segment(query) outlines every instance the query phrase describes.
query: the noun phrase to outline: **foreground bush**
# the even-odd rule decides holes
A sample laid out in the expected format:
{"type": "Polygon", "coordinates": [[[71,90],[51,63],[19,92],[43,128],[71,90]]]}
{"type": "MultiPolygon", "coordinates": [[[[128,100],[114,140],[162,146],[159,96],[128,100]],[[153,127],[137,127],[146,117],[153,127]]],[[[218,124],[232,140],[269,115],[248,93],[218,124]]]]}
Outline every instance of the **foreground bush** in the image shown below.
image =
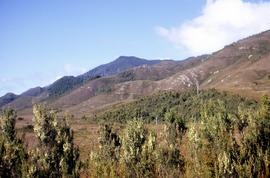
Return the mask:
{"type": "Polygon", "coordinates": [[[191,122],[188,134],[188,143],[186,147],[189,151],[187,157],[186,173],[187,177],[269,177],[270,155],[270,105],[267,97],[264,97],[259,107],[255,110],[252,108],[239,109],[238,113],[231,115],[226,111],[226,105],[221,102],[208,102],[204,104],[201,114],[200,122],[191,122]]]}
{"type": "Polygon", "coordinates": [[[171,122],[166,125],[165,132],[168,132],[165,137],[169,140],[163,145],[158,145],[156,134],[145,127],[143,121],[134,119],[128,122],[121,134],[114,132],[112,127],[105,125],[101,126],[99,133],[100,135],[99,140],[100,146],[98,152],[92,152],[90,155],[88,167],[88,173],[90,177],[167,177],[180,175],[184,169],[184,164],[178,145],[176,141],[179,137],[175,134],[179,128],[176,120],[171,122]],[[172,132],[167,129],[168,125],[174,131],[172,132]]]}
{"type": "Polygon", "coordinates": [[[43,105],[35,105],[33,110],[34,116],[33,120],[34,124],[34,132],[39,140],[39,144],[37,148],[31,152],[30,151],[31,156],[29,160],[31,164],[28,174],[28,176],[33,177],[78,177],[78,164],[79,152],[78,148],[74,146],[73,141],[73,133],[71,129],[67,124],[67,115],[62,122],[61,124],[55,112],[47,110],[43,105]]]}
{"type": "Polygon", "coordinates": [[[16,113],[14,110],[8,109],[1,113],[0,122],[1,120],[0,145],[0,177],[23,177],[26,167],[26,160],[27,158],[26,151],[23,144],[21,139],[16,138],[15,124],[16,120],[16,113]]]}
{"type": "Polygon", "coordinates": [[[34,150],[26,151],[21,140],[16,137],[15,127],[16,115],[15,111],[10,109],[4,111],[1,117],[1,126],[0,149],[0,177],[73,177],[79,177],[78,170],[78,164],[79,152],[78,148],[73,145],[73,132],[67,124],[66,120],[59,123],[59,119],[55,113],[47,109],[42,105],[36,105],[33,110],[34,114],[34,130],[39,142],[38,146],[34,150]]]}
{"type": "Polygon", "coordinates": [[[89,172],[90,176],[96,177],[154,177],[156,169],[156,163],[157,159],[156,152],[156,137],[154,133],[148,132],[144,125],[143,121],[135,120],[131,120],[126,126],[121,137],[117,133],[113,132],[111,127],[107,125],[102,126],[100,129],[100,136],[99,138],[100,148],[98,152],[93,152],[90,154],[89,167],[90,171],[89,172]]]}

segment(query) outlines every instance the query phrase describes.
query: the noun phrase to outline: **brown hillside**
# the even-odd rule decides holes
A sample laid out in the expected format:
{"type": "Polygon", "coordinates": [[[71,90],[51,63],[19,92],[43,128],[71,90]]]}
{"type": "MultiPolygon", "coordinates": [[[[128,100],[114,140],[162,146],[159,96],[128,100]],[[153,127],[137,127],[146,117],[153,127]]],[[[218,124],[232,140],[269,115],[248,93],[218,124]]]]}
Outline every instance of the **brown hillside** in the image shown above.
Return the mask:
{"type": "MultiPolygon", "coordinates": [[[[172,61],[168,60],[154,65],[144,65],[133,68],[112,76],[104,77],[93,80],[86,83],[82,86],[72,91],[67,93],[63,96],[54,100],[47,101],[51,106],[71,111],[79,116],[83,115],[112,104],[129,101],[141,96],[149,95],[160,90],[184,90],[196,87],[197,82],[201,88],[213,88],[231,91],[244,95],[256,98],[266,93],[270,95],[270,31],[264,32],[239,41],[223,48],[223,49],[212,54],[189,59],[179,62],[172,61]]],[[[21,101],[27,101],[22,98],[21,101]]],[[[18,107],[21,104],[17,103],[18,107]]]]}

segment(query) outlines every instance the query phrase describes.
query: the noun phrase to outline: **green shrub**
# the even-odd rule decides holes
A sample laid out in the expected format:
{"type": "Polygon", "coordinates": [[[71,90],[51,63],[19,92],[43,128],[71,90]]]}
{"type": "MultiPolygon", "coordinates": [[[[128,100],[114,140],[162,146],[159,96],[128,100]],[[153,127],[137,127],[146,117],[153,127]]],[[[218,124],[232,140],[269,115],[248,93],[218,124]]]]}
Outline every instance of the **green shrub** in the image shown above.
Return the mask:
{"type": "Polygon", "coordinates": [[[270,171],[269,173],[270,167],[270,126],[270,103],[267,96],[264,96],[261,100],[260,106],[255,112],[252,110],[247,110],[245,111],[247,119],[248,126],[243,130],[243,137],[241,141],[240,148],[240,155],[238,156],[239,160],[235,166],[237,170],[238,175],[244,176],[261,177],[270,177],[270,171]]]}
{"type": "MultiPolygon", "coordinates": [[[[140,120],[128,119],[123,130],[119,129],[117,131],[108,123],[100,126],[98,140],[99,146],[96,151],[91,150],[89,159],[85,165],[89,177],[270,177],[270,103],[268,97],[264,96],[260,103],[232,96],[225,93],[221,94],[215,91],[202,92],[198,96],[191,93],[182,94],[174,92],[164,93],[145,98],[127,105],[120,105],[124,108],[116,108],[112,113],[113,118],[122,122],[130,111],[130,116],[140,116],[140,120]],[[145,123],[149,118],[153,119],[158,117],[163,119],[164,129],[156,133],[146,128],[145,123]]],[[[79,149],[73,144],[73,133],[67,122],[69,116],[59,117],[56,112],[41,105],[34,106],[33,130],[39,142],[37,148],[26,152],[22,140],[17,138],[15,129],[16,113],[13,109],[4,110],[1,115],[0,156],[0,177],[79,177],[79,149]]]]}
{"type": "Polygon", "coordinates": [[[156,150],[156,137],[154,133],[149,133],[145,127],[143,122],[139,120],[132,120],[128,122],[123,134],[122,141],[121,158],[121,162],[124,166],[128,177],[154,177],[155,172],[156,150]]]}
{"type": "Polygon", "coordinates": [[[99,149],[97,152],[93,152],[93,150],[90,154],[89,165],[88,164],[89,170],[89,175],[92,177],[115,177],[118,173],[118,172],[117,168],[119,164],[120,154],[120,150],[121,146],[120,139],[117,133],[113,131],[112,127],[106,124],[100,126],[99,133],[98,142],[99,140],[99,149]]]}
{"type": "Polygon", "coordinates": [[[17,138],[16,135],[15,127],[16,117],[16,113],[14,110],[10,109],[5,109],[2,114],[1,112],[0,122],[1,120],[0,145],[0,177],[23,177],[27,165],[26,164],[26,160],[27,156],[22,140],[17,138]]]}
{"type": "Polygon", "coordinates": [[[200,115],[200,105],[210,100],[216,101],[219,100],[223,102],[227,106],[226,111],[232,114],[237,112],[238,107],[241,103],[245,107],[249,107],[253,105],[256,105],[256,101],[248,99],[243,98],[239,96],[230,94],[225,92],[219,92],[216,90],[212,89],[210,90],[202,90],[198,96],[196,91],[190,90],[192,91],[180,92],[170,91],[160,92],[153,95],[152,96],[142,97],[135,101],[125,104],[117,105],[106,110],[101,113],[98,113],[91,119],[96,120],[101,120],[105,121],[110,120],[110,121],[126,123],[129,120],[135,118],[142,118],[145,122],[158,121],[165,121],[165,114],[173,109],[177,115],[181,116],[181,118],[189,120],[192,119],[199,119],[200,115]]]}
{"type": "Polygon", "coordinates": [[[30,167],[28,171],[28,176],[31,177],[78,177],[78,165],[79,152],[78,148],[74,145],[73,140],[73,132],[67,123],[68,116],[65,117],[61,124],[55,112],[48,110],[45,106],[41,105],[35,105],[33,110],[34,116],[33,120],[34,124],[34,131],[39,141],[39,146],[34,150],[30,152],[30,160],[29,158],[30,167]]]}

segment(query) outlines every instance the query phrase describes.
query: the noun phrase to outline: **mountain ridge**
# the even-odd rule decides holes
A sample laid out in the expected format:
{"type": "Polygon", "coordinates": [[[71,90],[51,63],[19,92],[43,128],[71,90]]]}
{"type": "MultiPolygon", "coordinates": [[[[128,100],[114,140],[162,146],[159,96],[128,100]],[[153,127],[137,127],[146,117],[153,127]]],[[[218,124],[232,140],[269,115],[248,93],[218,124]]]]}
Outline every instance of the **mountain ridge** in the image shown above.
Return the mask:
{"type": "Polygon", "coordinates": [[[151,64],[156,64],[160,62],[160,60],[148,60],[141,58],[140,58],[133,56],[119,56],[118,58],[113,61],[106,64],[103,64],[79,76],[86,77],[92,76],[91,77],[99,75],[100,76],[106,76],[113,75],[117,73],[122,72],[130,68],[139,66],[144,64],[153,65],[151,64]]]}
{"type": "MultiPolygon", "coordinates": [[[[127,81],[113,85],[112,92],[105,93],[95,96],[93,96],[86,100],[82,100],[82,103],[77,103],[64,109],[80,115],[94,113],[97,108],[101,109],[105,107],[119,103],[133,100],[141,96],[147,96],[152,94],[161,90],[171,90],[182,91],[196,88],[197,82],[200,89],[204,89],[215,88],[224,91],[228,91],[245,96],[257,99],[264,94],[270,95],[270,31],[266,31],[266,32],[255,35],[226,46],[222,49],[210,55],[203,56],[203,57],[194,61],[200,61],[190,66],[191,60],[186,61],[188,67],[182,67],[185,65],[179,63],[168,70],[172,70],[178,67],[173,74],[159,80],[140,80],[142,79],[127,81]]],[[[63,103],[68,103],[72,98],[76,98],[82,90],[78,91],[78,95],[73,95],[65,96],[69,100],[63,100],[63,103]]]]}
{"type": "Polygon", "coordinates": [[[10,93],[7,93],[4,95],[0,97],[0,107],[1,107],[11,102],[17,98],[19,96],[13,93],[9,92],[10,93]]]}
{"type": "Polygon", "coordinates": [[[56,98],[82,85],[87,81],[97,79],[97,78],[116,74],[124,71],[133,67],[137,67],[141,65],[151,65],[159,63],[162,60],[148,60],[132,56],[121,56],[113,61],[106,64],[104,64],[92,69],[85,73],[78,76],[64,76],[45,87],[37,87],[29,89],[13,98],[9,98],[5,95],[0,98],[0,107],[10,104],[9,106],[16,106],[16,108],[22,109],[26,107],[19,107],[16,103],[13,105],[14,100],[20,99],[21,101],[19,103],[24,100],[28,102],[24,105],[30,106],[32,103],[44,101],[49,98],[56,98]]]}
{"type": "MultiPolygon", "coordinates": [[[[180,91],[189,90],[194,88],[205,89],[213,88],[232,92],[257,99],[259,95],[266,94],[270,95],[270,30],[262,33],[243,39],[226,46],[222,49],[209,55],[204,55],[195,57],[191,57],[181,61],[165,60],[157,60],[149,61],[131,56],[126,58],[136,61],[126,65],[125,57],[122,56],[107,64],[99,66],[84,74],[76,77],[85,78],[101,74],[92,80],[83,80],[82,84],[75,87],[52,100],[46,102],[51,106],[64,111],[69,111],[80,116],[93,113],[95,110],[119,103],[126,102],[136,99],[142,96],[147,96],[159,91],[170,90],[180,91]],[[113,63],[112,71],[105,69],[113,63]],[[145,63],[136,64],[137,59],[145,63]],[[123,64],[121,69],[116,67],[123,64]]],[[[23,100],[28,101],[24,108],[30,107],[33,103],[43,101],[49,94],[47,90],[39,96],[32,98],[26,95],[24,100],[19,97],[9,103],[9,106],[13,106],[17,108],[23,100]]],[[[67,79],[72,79],[68,76],[67,79]]]]}

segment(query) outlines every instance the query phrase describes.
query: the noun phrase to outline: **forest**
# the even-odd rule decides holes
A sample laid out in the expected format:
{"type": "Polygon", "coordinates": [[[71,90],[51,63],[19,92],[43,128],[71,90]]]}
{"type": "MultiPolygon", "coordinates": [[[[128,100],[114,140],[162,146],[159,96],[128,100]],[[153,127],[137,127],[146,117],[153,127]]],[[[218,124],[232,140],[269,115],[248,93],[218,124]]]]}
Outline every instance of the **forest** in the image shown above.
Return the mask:
{"type": "MultiPolygon", "coordinates": [[[[96,149],[88,150],[88,157],[83,160],[80,154],[80,145],[74,144],[74,133],[69,121],[75,119],[69,114],[62,114],[43,104],[36,104],[33,108],[33,124],[27,131],[33,132],[38,142],[38,146],[31,148],[26,144],[24,136],[16,127],[17,115],[15,110],[9,108],[1,111],[0,160],[0,177],[114,177],[239,177],[270,177],[270,99],[265,95],[258,101],[245,98],[230,93],[213,90],[203,90],[198,93],[194,91],[178,92],[170,91],[157,93],[151,96],[143,97],[129,103],[119,104],[97,113],[92,116],[85,116],[82,120],[99,124],[99,130],[96,137],[98,144],[96,149]],[[156,125],[160,127],[157,131],[151,127],[156,125]]],[[[83,140],[87,142],[91,140],[83,140]]]]}

